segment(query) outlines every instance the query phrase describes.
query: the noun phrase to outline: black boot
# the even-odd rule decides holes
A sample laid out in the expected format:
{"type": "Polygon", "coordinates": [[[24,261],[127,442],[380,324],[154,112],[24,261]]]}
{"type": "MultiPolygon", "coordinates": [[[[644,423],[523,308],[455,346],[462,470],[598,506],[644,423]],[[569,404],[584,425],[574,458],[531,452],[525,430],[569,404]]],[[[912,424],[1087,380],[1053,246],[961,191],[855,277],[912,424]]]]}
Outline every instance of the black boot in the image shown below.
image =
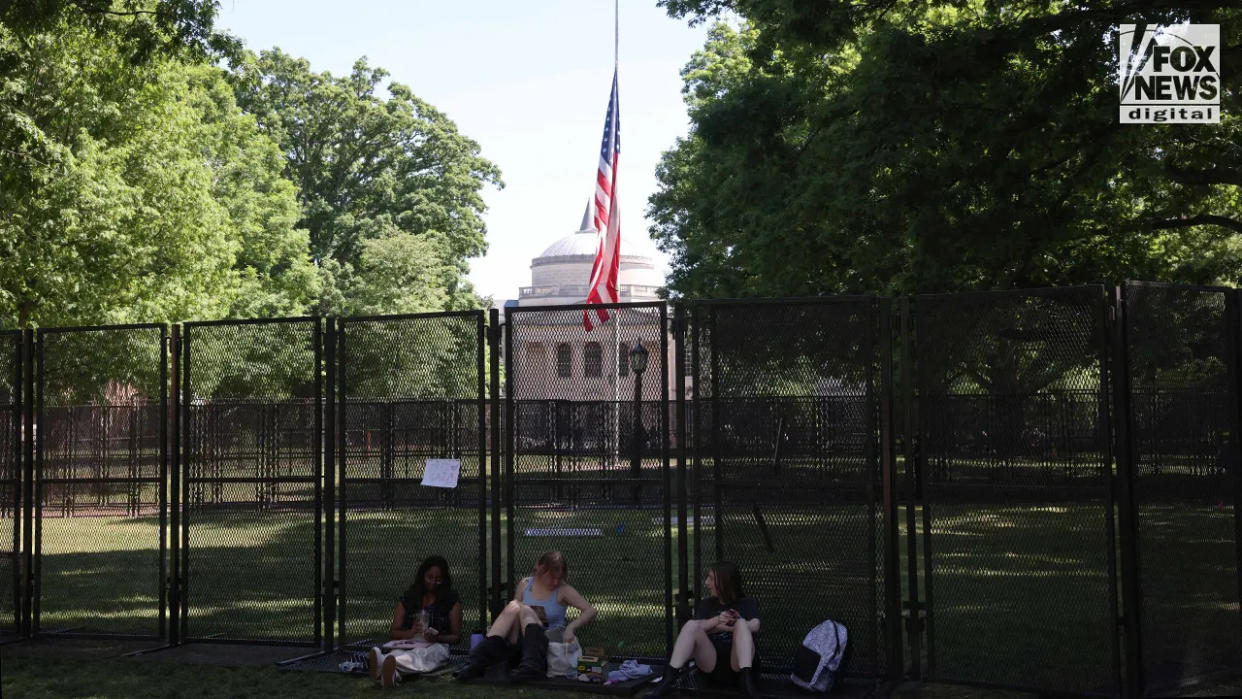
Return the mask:
{"type": "Polygon", "coordinates": [[[521,660],[517,668],[509,673],[509,679],[513,682],[523,682],[546,678],[548,641],[543,625],[536,623],[526,625],[523,634],[521,660]]]}
{"type": "Polygon", "coordinates": [[[670,665],[666,665],[663,676],[658,684],[646,694],[644,695],[645,699],[659,699],[670,695],[677,691],[679,680],[682,672],[682,668],[675,668],[670,665]]]}
{"type": "Polygon", "coordinates": [[[745,696],[752,698],[757,698],[762,696],[757,687],[757,676],[752,667],[745,667],[740,670],[742,688],[745,696]]]}
{"type": "Polygon", "coordinates": [[[497,636],[487,636],[482,642],[470,651],[467,662],[454,673],[454,677],[461,681],[465,681],[481,677],[490,665],[505,658],[507,650],[507,645],[504,638],[497,636]]]}

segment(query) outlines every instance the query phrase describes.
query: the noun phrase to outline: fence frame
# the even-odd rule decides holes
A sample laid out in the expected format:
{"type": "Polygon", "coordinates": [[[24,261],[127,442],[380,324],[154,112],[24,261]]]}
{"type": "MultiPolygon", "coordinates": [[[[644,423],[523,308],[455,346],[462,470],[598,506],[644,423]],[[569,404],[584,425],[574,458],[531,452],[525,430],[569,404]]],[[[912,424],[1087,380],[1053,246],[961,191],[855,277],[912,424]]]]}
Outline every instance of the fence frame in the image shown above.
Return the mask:
{"type": "MultiPolygon", "coordinates": [[[[478,624],[487,625],[488,619],[487,479],[487,442],[486,351],[489,346],[484,312],[477,310],[349,317],[336,319],[334,328],[330,334],[336,344],[332,354],[333,363],[329,370],[337,383],[329,392],[336,391],[331,404],[333,412],[333,431],[327,452],[336,452],[330,477],[334,480],[339,476],[341,487],[330,504],[339,520],[337,576],[334,580],[333,610],[337,617],[337,636],[343,642],[347,638],[346,631],[348,592],[346,565],[348,558],[347,533],[347,492],[348,464],[345,434],[348,427],[345,423],[348,403],[348,325],[375,322],[399,322],[405,320],[448,318],[475,318],[475,354],[476,396],[468,399],[459,398],[445,399],[458,403],[465,399],[474,401],[477,409],[479,490],[477,498],[479,575],[476,581],[479,595],[478,624]]],[[[330,509],[328,527],[332,527],[332,509],[330,509]]],[[[325,649],[329,649],[329,642],[325,640],[325,649]]],[[[328,571],[332,570],[329,557],[328,571]]]]}
{"type": "MultiPolygon", "coordinates": [[[[876,586],[875,541],[871,539],[873,613],[884,614],[884,623],[875,641],[885,644],[886,656],[875,658],[877,665],[886,669],[875,678],[898,676],[902,666],[899,534],[897,514],[896,465],[894,454],[895,434],[891,416],[894,408],[892,379],[894,350],[892,332],[893,298],[865,295],[843,295],[830,297],[738,298],[687,301],[675,305],[689,309],[692,333],[687,341],[685,331],[681,335],[682,341],[690,343],[691,379],[695,395],[681,407],[680,414],[693,403],[696,417],[691,443],[694,465],[694,533],[695,540],[694,571],[702,570],[702,457],[708,452],[713,464],[714,549],[717,560],[723,559],[726,533],[723,523],[721,460],[718,450],[721,439],[716,405],[719,398],[719,355],[712,344],[716,335],[716,312],[722,308],[812,306],[820,307],[851,306],[867,309],[866,344],[868,386],[864,398],[868,406],[865,419],[868,429],[868,438],[862,455],[869,468],[878,470],[880,490],[869,495],[873,516],[878,508],[882,520],[884,564],[883,599],[874,599],[876,586]],[[712,446],[707,452],[703,449],[698,426],[701,407],[706,401],[711,407],[712,446]],[[701,390],[702,354],[709,353],[711,394],[705,400],[701,390]],[[704,346],[702,335],[706,326],[711,338],[704,346]]],[[[694,598],[701,599],[701,581],[695,580],[694,598]]],[[[867,475],[868,490],[875,491],[873,473],[867,475]]],[[[678,367],[684,370],[684,357],[678,360],[678,367]]],[[[682,570],[691,563],[683,556],[682,570]]],[[[683,501],[689,498],[682,490],[683,501]]]]}
{"type": "MultiPolygon", "coordinates": [[[[658,364],[649,362],[648,368],[658,366],[661,370],[659,394],[660,414],[661,505],[663,514],[663,557],[665,657],[671,652],[674,639],[672,599],[672,579],[671,476],[670,471],[668,357],[670,329],[667,304],[663,302],[637,302],[633,303],[553,305],[505,307],[504,357],[507,361],[505,376],[505,466],[503,489],[507,519],[506,566],[505,579],[496,581],[496,588],[503,586],[512,593],[517,583],[515,555],[516,533],[516,472],[517,440],[514,427],[517,401],[514,392],[514,368],[517,362],[513,353],[514,320],[524,315],[543,313],[585,313],[589,310],[623,311],[628,310],[657,310],[660,333],[660,355],[658,364]]],[[[600,479],[600,483],[624,485],[628,479],[600,479]]],[[[575,480],[576,484],[590,483],[590,480],[575,480]]],[[[609,323],[618,322],[615,316],[609,323]]]]}
{"type": "MultiPolygon", "coordinates": [[[[1117,605],[1118,573],[1116,560],[1117,536],[1114,526],[1117,480],[1114,474],[1112,426],[1115,419],[1109,408],[1110,369],[1113,346],[1109,330],[1115,313],[1102,285],[974,291],[916,295],[905,299],[903,326],[907,334],[908,362],[905,366],[908,379],[906,414],[914,418],[908,423],[907,442],[923,441],[923,355],[917,348],[923,340],[918,302],[994,298],[1052,298],[1098,289],[1098,297],[1092,302],[1095,319],[1092,342],[1099,379],[1097,406],[1099,451],[1106,470],[1101,495],[1104,501],[1105,555],[1108,583],[1107,592],[1111,622],[1108,633],[1111,651],[1109,661],[1114,692],[1124,692],[1118,634],[1122,618],[1117,605]]],[[[907,517],[909,587],[907,603],[914,628],[921,628],[926,649],[927,668],[920,673],[917,645],[912,652],[912,678],[920,681],[926,679],[970,686],[1026,691],[1043,689],[1015,683],[1000,683],[940,675],[936,669],[934,594],[936,576],[933,560],[931,505],[924,487],[927,453],[922,444],[907,444],[907,468],[911,498],[907,517]],[[921,508],[923,575],[916,572],[915,507],[921,508]],[[919,579],[923,582],[925,604],[920,605],[917,595],[919,579]]],[[[911,631],[911,644],[917,644],[916,631],[911,631]]]]}
{"type": "Polygon", "coordinates": [[[178,643],[226,643],[265,646],[319,647],[323,645],[323,531],[323,481],[324,387],[322,318],[316,315],[267,319],[228,319],[182,323],[181,377],[182,381],[180,408],[180,499],[178,504],[181,510],[179,525],[180,547],[179,577],[175,584],[178,590],[179,614],[178,643]],[[196,328],[265,325],[291,325],[300,323],[309,324],[312,330],[315,394],[314,428],[316,437],[310,441],[313,463],[311,476],[292,479],[278,479],[242,478],[234,482],[253,482],[259,480],[275,480],[283,482],[312,482],[314,491],[313,596],[313,640],[295,639],[234,638],[215,635],[193,637],[188,634],[188,574],[190,521],[184,510],[189,497],[191,459],[185,452],[191,443],[188,403],[192,401],[192,330],[196,328]]]}
{"type": "MultiPolygon", "coordinates": [[[[44,425],[45,362],[44,340],[49,335],[60,335],[147,330],[160,330],[160,381],[159,415],[166,416],[169,396],[168,383],[169,356],[168,351],[168,326],[162,323],[136,323],[114,325],[96,325],[41,328],[33,332],[34,391],[33,448],[30,470],[34,491],[28,507],[32,512],[34,533],[32,582],[28,592],[30,599],[30,637],[39,636],[42,592],[42,556],[43,488],[45,484],[81,482],[152,483],[151,478],[61,479],[44,479],[46,432],[37,428],[44,425]]],[[[166,611],[168,599],[168,494],[166,488],[169,467],[168,426],[166,419],[161,418],[159,428],[159,476],[156,482],[159,513],[158,541],[157,620],[155,632],[151,634],[90,633],[70,630],[54,632],[57,637],[67,638],[130,639],[140,638],[163,639],[167,638],[166,611]]]]}

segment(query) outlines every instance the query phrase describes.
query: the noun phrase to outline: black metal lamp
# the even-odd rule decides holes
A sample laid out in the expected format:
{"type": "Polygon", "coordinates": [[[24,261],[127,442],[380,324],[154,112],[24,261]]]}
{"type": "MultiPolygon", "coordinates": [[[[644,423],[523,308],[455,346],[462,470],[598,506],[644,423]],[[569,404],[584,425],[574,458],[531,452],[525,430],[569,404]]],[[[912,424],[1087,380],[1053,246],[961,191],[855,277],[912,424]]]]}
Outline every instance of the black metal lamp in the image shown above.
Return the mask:
{"type": "Polygon", "coordinates": [[[641,417],[642,405],[642,374],[646,371],[648,360],[648,351],[640,341],[636,341],[634,346],[629,355],[630,367],[634,374],[634,384],[635,388],[633,414],[633,448],[631,462],[631,475],[636,481],[633,487],[633,499],[636,506],[641,500],[641,486],[637,482],[641,477],[641,453],[645,443],[645,432],[641,417]]]}
{"type": "Polygon", "coordinates": [[[629,352],[629,359],[631,368],[637,377],[641,376],[647,367],[649,351],[639,342],[635,342],[635,347],[629,352]]]}

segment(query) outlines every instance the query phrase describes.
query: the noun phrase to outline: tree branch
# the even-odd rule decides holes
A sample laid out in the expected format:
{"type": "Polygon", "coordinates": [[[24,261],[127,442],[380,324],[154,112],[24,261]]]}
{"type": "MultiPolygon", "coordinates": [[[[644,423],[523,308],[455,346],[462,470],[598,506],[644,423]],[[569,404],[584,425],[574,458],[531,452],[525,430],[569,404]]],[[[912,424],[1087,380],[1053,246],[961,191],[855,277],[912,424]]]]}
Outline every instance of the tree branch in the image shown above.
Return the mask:
{"type": "Polygon", "coordinates": [[[130,16],[149,15],[154,16],[158,12],[150,10],[141,10],[123,11],[99,6],[85,0],[70,0],[70,2],[84,12],[117,16],[130,16]]]}
{"type": "Polygon", "coordinates": [[[1229,184],[1242,186],[1242,171],[1235,169],[1214,167],[1206,170],[1195,170],[1168,165],[1166,169],[1172,179],[1180,184],[1202,185],[1229,184]]]}
{"type": "Polygon", "coordinates": [[[1215,225],[1230,229],[1237,233],[1242,234],[1242,222],[1225,216],[1206,214],[1201,214],[1194,216],[1154,221],[1151,226],[1155,229],[1171,229],[1182,228],[1200,225],[1215,225]]]}

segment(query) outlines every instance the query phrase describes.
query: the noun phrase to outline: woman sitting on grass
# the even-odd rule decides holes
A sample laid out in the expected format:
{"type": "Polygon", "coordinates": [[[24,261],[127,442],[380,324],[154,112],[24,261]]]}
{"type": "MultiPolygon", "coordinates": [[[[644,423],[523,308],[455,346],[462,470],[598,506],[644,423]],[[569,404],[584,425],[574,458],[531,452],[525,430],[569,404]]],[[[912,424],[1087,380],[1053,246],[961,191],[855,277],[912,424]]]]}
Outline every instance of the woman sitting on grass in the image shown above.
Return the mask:
{"type": "Polygon", "coordinates": [[[449,645],[458,642],[461,633],[462,613],[459,597],[453,588],[448,563],[442,555],[432,555],[425,558],[418,568],[413,582],[398,601],[390,631],[390,638],[395,641],[425,641],[430,647],[404,649],[386,654],[378,647],[371,648],[369,668],[372,678],[385,686],[392,686],[400,679],[399,671],[416,672],[426,670],[428,664],[437,664],[449,658],[449,645]]]}
{"type": "Polygon", "coordinates": [[[667,696],[676,691],[679,677],[691,658],[695,665],[709,686],[741,686],[748,697],[760,697],[756,686],[757,672],[755,668],[756,654],[754,636],[759,630],[760,624],[756,602],[744,596],[740,571],[735,564],[723,560],[710,566],[704,583],[710,596],[700,601],[694,617],[683,625],[660,683],[645,696],[650,699],[667,696]]]}
{"type": "Polygon", "coordinates": [[[567,576],[567,565],[560,551],[547,551],[540,556],[530,577],[524,578],[516,589],[514,597],[495,619],[486,638],[471,651],[467,664],[457,672],[457,679],[466,680],[481,676],[492,663],[507,659],[511,661],[520,653],[519,665],[509,673],[510,681],[521,682],[545,678],[547,666],[548,638],[546,631],[560,630],[561,641],[569,643],[574,640],[576,630],[595,618],[596,610],[579,592],[563,581],[567,576]],[[566,607],[579,609],[579,614],[574,621],[566,623],[566,607]]]}

